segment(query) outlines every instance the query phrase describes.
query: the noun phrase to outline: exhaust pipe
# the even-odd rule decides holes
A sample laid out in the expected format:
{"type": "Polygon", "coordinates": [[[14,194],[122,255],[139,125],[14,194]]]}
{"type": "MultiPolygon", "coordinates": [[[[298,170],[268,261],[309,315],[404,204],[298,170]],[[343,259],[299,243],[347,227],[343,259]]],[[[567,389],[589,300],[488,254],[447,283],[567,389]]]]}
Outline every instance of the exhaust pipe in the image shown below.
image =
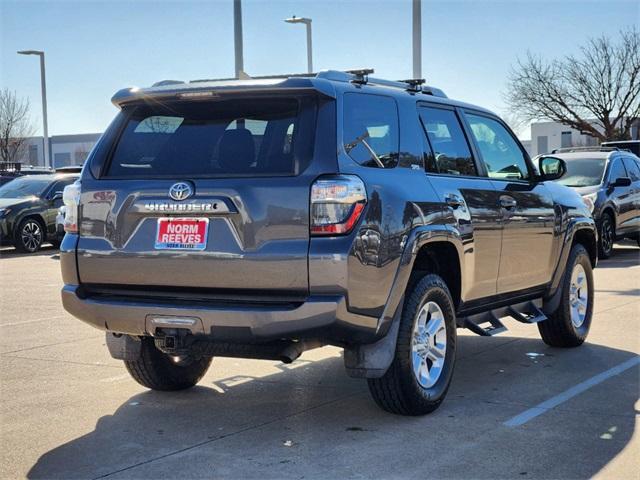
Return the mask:
{"type": "Polygon", "coordinates": [[[284,364],[289,364],[296,360],[303,352],[316,348],[323,346],[322,342],[316,341],[302,341],[298,342],[293,342],[283,349],[283,350],[280,354],[279,358],[284,364]]]}

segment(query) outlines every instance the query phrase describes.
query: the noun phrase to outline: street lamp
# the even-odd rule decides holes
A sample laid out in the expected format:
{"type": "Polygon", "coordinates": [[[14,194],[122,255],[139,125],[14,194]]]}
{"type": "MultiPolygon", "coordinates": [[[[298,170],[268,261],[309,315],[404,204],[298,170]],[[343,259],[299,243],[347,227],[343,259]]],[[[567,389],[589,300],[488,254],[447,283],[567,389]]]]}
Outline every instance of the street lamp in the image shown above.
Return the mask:
{"type": "Polygon", "coordinates": [[[48,129],[47,122],[47,112],[46,89],[45,64],[44,53],[43,51],[33,50],[23,50],[16,53],[23,55],[38,55],[40,58],[41,80],[42,103],[43,115],[43,125],[44,147],[44,162],[46,167],[50,167],[51,165],[49,149],[48,129]]]}
{"type": "Polygon", "coordinates": [[[293,17],[283,20],[288,23],[297,24],[301,23],[306,25],[307,41],[307,51],[308,69],[308,73],[313,73],[312,52],[312,39],[311,26],[312,20],[309,18],[299,18],[295,16],[291,16],[293,17]]]}

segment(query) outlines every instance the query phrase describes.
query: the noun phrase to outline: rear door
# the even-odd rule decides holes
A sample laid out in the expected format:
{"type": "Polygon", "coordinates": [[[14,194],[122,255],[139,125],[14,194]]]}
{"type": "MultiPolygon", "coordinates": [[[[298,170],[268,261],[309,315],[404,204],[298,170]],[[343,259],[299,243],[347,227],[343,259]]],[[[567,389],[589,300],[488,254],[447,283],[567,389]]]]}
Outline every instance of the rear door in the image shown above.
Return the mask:
{"type": "Polygon", "coordinates": [[[465,259],[463,288],[465,301],[495,295],[501,246],[501,227],[502,215],[498,204],[497,191],[489,179],[479,174],[479,169],[455,108],[423,104],[419,108],[420,117],[425,133],[425,164],[430,182],[437,192],[446,209],[447,223],[454,223],[463,241],[465,259]]]}
{"type": "Polygon", "coordinates": [[[234,296],[296,297],[306,295],[308,290],[307,256],[309,240],[309,186],[323,168],[313,162],[317,105],[316,97],[309,96],[271,97],[142,104],[125,109],[116,140],[105,157],[97,179],[87,174],[82,180],[78,264],[81,283],[91,286],[144,291],[201,291],[228,299],[234,296]]]}
{"type": "Polygon", "coordinates": [[[550,281],[555,267],[554,241],[555,215],[553,199],[544,183],[534,181],[533,172],[528,164],[525,152],[504,124],[496,118],[467,110],[464,115],[487,173],[498,193],[498,204],[503,217],[502,246],[497,287],[497,293],[502,294],[544,285],[550,281]]]}
{"type": "Polygon", "coordinates": [[[632,234],[640,234],[640,161],[635,157],[628,155],[623,158],[623,160],[626,170],[632,183],[631,186],[631,201],[629,217],[629,228],[632,234]]]}
{"type": "Polygon", "coordinates": [[[616,156],[610,159],[607,174],[607,193],[609,197],[614,204],[616,211],[616,236],[624,235],[632,233],[633,220],[633,184],[629,186],[614,186],[614,182],[620,178],[630,178],[624,164],[621,156],[616,156]]]}

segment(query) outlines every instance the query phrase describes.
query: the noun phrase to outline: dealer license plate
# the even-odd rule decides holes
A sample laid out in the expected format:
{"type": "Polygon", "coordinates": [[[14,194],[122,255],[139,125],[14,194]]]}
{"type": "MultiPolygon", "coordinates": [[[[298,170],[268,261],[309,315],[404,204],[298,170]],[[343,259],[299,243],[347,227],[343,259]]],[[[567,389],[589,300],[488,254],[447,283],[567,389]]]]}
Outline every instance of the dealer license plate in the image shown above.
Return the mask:
{"type": "Polygon", "coordinates": [[[209,218],[158,218],[157,229],[157,234],[155,244],[155,249],[172,250],[202,250],[206,249],[208,233],[209,218]]]}

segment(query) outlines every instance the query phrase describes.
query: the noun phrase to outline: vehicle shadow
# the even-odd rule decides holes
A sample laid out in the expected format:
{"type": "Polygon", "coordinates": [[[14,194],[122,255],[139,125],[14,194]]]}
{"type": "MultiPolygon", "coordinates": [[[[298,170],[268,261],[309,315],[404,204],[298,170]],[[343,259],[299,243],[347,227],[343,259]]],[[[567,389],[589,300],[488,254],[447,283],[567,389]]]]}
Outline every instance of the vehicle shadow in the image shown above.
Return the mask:
{"type": "Polygon", "coordinates": [[[345,377],[341,357],[335,356],[312,362],[303,360],[300,367],[281,366],[278,373],[262,376],[232,376],[212,381],[209,374],[199,386],[184,392],[144,392],[127,399],[114,413],[98,419],[94,431],[44,453],[28,472],[28,478],[93,478],[116,474],[126,478],[193,477],[269,478],[414,477],[417,471],[429,471],[434,478],[494,478],[517,477],[526,468],[527,478],[585,478],[593,476],[611,461],[629,442],[635,431],[635,408],[640,380],[636,374],[621,387],[605,393],[607,400],[588,404],[603,411],[580,413],[568,408],[546,413],[525,427],[509,428],[503,424],[512,416],[606,369],[605,363],[619,364],[636,354],[589,343],[578,349],[551,349],[535,339],[500,337],[485,338],[460,335],[458,369],[448,398],[440,409],[427,417],[401,417],[382,412],[368,396],[366,382],[345,377]],[[606,443],[599,436],[605,427],[611,429],[608,408],[615,408],[615,437],[606,443]],[[567,463],[577,452],[584,452],[577,461],[567,463]],[[528,358],[531,352],[542,352],[545,356],[528,358]],[[574,365],[589,365],[586,372],[574,365]]]}
{"type": "Polygon", "coordinates": [[[608,259],[599,261],[596,268],[623,268],[640,265],[640,249],[636,247],[626,248],[614,247],[612,256],[608,259]]]}
{"type": "Polygon", "coordinates": [[[0,259],[7,258],[35,257],[44,256],[50,256],[50,258],[55,260],[59,259],[59,249],[51,244],[45,244],[41,249],[34,253],[23,253],[12,247],[10,248],[4,248],[0,249],[0,259]]]}

